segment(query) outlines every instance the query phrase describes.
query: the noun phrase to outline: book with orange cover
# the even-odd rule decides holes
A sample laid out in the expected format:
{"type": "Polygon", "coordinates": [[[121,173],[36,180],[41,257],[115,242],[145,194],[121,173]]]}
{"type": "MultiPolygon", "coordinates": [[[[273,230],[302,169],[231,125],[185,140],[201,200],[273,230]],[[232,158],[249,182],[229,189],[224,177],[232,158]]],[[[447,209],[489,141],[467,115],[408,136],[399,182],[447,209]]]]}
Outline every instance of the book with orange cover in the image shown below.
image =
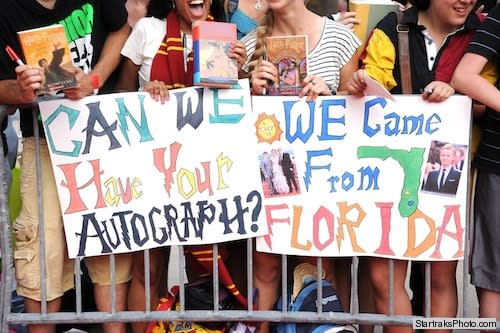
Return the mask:
{"type": "Polygon", "coordinates": [[[302,89],[301,83],[308,73],[307,56],[308,52],[307,35],[296,35],[294,36],[276,36],[266,37],[265,41],[267,56],[267,60],[271,62],[276,66],[278,73],[278,81],[268,87],[267,91],[267,95],[295,96],[299,94],[302,89]]]}
{"type": "Polygon", "coordinates": [[[44,80],[41,89],[36,93],[41,94],[55,92],[69,88],[75,87],[77,83],[70,54],[69,48],[64,27],[59,24],[27,30],[21,31],[17,33],[25,59],[27,64],[35,68],[39,68],[43,74],[44,80]]]}
{"type": "Polygon", "coordinates": [[[194,85],[198,85],[216,88],[229,88],[238,83],[238,65],[236,60],[229,57],[228,53],[231,46],[231,42],[237,40],[237,34],[236,25],[232,23],[209,21],[196,21],[192,23],[194,74],[193,81],[194,85]]]}
{"type": "Polygon", "coordinates": [[[365,42],[379,21],[385,17],[390,12],[399,10],[399,3],[389,0],[349,0],[349,10],[356,13],[356,17],[361,23],[354,25],[354,32],[361,42],[365,42]]]}

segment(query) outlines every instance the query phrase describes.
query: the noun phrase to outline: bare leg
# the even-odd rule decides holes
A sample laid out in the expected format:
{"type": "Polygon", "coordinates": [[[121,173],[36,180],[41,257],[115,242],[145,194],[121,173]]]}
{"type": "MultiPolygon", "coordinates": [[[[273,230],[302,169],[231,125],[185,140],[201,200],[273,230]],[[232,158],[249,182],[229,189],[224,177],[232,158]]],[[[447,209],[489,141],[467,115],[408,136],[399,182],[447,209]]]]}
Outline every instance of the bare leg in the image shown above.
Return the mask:
{"type": "MultiPolygon", "coordinates": [[[[111,312],[112,308],[112,305],[110,301],[112,297],[112,293],[111,286],[107,286],[96,284],[94,284],[94,294],[96,305],[98,310],[104,312],[111,312]]],[[[126,310],[126,303],[127,297],[128,283],[124,283],[116,285],[116,300],[115,311],[122,311],[126,310]]],[[[126,333],[126,323],[122,322],[111,322],[109,323],[104,323],[103,328],[105,333],[126,333]]]]}
{"type": "MultiPolygon", "coordinates": [[[[478,288],[477,290],[479,298],[479,316],[482,318],[494,318],[498,321],[500,317],[500,292],[495,291],[486,289],[478,288]]],[[[481,331],[481,333],[487,333],[492,331],[481,331]]]]}
{"type": "MultiPolygon", "coordinates": [[[[375,313],[374,296],[374,292],[372,282],[370,279],[369,265],[368,258],[364,257],[360,257],[358,267],[358,291],[359,313],[375,313]]],[[[373,333],[374,329],[374,325],[360,325],[360,333],[373,333]]]]}
{"type": "MultiPolygon", "coordinates": [[[[32,324],[28,326],[28,333],[55,333],[55,324],[32,324]]],[[[25,309],[27,313],[41,313],[41,302],[27,298],[25,298],[24,301],[25,309]]],[[[58,298],[47,302],[47,312],[52,313],[50,312],[55,312],[59,311],[61,304],[61,298],[58,298]]]]}
{"type": "MultiPolygon", "coordinates": [[[[278,255],[261,252],[254,252],[254,287],[258,288],[259,292],[257,304],[259,310],[271,310],[277,300],[279,292],[279,287],[281,272],[281,257],[278,255]]],[[[269,333],[269,326],[267,322],[262,322],[259,329],[259,333],[269,333]]]]}
{"type": "MultiPolygon", "coordinates": [[[[389,310],[389,285],[390,279],[389,272],[388,259],[380,258],[370,258],[369,263],[370,277],[373,284],[374,296],[374,301],[376,312],[382,314],[388,314],[389,310]]],[[[411,315],[412,312],[410,300],[405,288],[405,281],[408,261],[402,260],[394,260],[394,314],[401,315],[411,315]]],[[[412,328],[405,326],[384,326],[384,331],[388,333],[412,333],[412,328]]]]}
{"type": "MultiPolygon", "coordinates": [[[[431,317],[446,317],[451,318],[456,317],[457,313],[458,301],[456,279],[456,273],[457,261],[445,261],[441,262],[435,262],[431,263],[431,317]]],[[[453,330],[446,330],[428,330],[429,333],[450,332],[453,330]]]]}
{"type": "Polygon", "coordinates": [[[333,283],[337,291],[343,308],[345,312],[349,312],[350,308],[351,294],[351,268],[352,258],[338,258],[328,260],[331,261],[335,271],[335,283],[333,283]]]}
{"type": "MultiPolygon", "coordinates": [[[[151,299],[150,310],[155,310],[161,294],[165,293],[167,281],[167,272],[170,249],[167,247],[163,248],[158,248],[150,250],[150,295],[151,299]]],[[[133,273],[128,294],[128,310],[133,311],[145,311],[145,283],[144,260],[144,252],[140,251],[133,254],[133,273]]],[[[143,333],[147,326],[148,322],[134,322],[130,324],[134,333],[143,333]]]]}

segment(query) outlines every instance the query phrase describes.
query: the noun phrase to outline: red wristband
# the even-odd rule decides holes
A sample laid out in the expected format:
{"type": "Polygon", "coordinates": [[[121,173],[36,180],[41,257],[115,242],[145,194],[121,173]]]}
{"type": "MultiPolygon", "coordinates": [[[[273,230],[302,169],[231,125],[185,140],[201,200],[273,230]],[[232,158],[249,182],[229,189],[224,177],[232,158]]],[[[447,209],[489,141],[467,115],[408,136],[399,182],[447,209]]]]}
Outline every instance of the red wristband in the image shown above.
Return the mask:
{"type": "Polygon", "coordinates": [[[90,74],[90,78],[92,86],[94,90],[94,95],[97,95],[99,88],[99,77],[95,74],[90,74]]]}

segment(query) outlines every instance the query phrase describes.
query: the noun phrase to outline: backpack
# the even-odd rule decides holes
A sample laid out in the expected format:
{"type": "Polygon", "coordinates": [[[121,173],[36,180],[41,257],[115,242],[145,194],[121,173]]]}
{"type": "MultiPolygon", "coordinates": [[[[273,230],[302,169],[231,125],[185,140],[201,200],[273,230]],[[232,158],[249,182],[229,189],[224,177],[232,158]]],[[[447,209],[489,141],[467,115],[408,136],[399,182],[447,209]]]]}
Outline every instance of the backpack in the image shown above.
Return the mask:
{"type": "MultiPolygon", "coordinates": [[[[317,312],[317,300],[318,286],[321,286],[322,296],[321,302],[322,306],[321,308],[322,312],[344,312],[336,289],[325,278],[325,272],[318,276],[317,267],[307,262],[303,262],[295,267],[293,274],[293,280],[292,293],[287,295],[288,312],[300,311],[317,312]],[[319,284],[316,279],[321,276],[322,281],[319,284]]],[[[346,332],[357,332],[357,329],[351,325],[342,325],[334,323],[278,323],[276,326],[277,333],[323,333],[346,332]]],[[[277,303],[276,308],[282,312],[283,306],[281,297],[277,303]]]]}

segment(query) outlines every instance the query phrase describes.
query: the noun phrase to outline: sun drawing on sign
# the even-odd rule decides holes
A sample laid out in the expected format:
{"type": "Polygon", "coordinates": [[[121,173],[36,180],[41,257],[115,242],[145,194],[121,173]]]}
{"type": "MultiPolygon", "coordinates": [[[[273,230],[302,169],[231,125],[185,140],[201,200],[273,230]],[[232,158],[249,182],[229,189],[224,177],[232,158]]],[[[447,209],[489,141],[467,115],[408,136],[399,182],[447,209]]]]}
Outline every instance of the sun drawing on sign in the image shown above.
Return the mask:
{"type": "Polygon", "coordinates": [[[258,142],[267,142],[271,144],[275,141],[279,140],[282,133],[283,133],[281,129],[277,120],[274,115],[268,115],[264,113],[260,114],[256,122],[256,133],[258,138],[258,142]]]}

